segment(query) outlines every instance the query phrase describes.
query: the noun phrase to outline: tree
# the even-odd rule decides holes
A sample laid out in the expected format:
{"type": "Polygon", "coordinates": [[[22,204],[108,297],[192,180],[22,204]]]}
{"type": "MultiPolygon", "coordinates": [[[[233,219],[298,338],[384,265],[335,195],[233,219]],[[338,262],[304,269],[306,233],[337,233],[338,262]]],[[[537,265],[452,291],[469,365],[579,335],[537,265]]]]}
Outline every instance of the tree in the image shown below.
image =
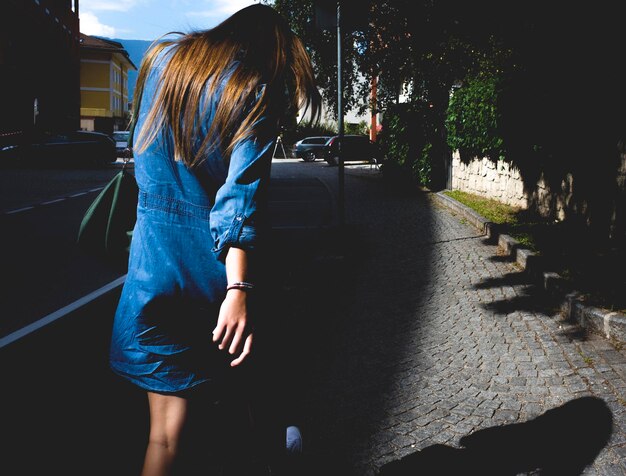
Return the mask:
{"type": "MultiPolygon", "coordinates": [[[[337,50],[336,31],[330,30],[319,30],[315,28],[314,19],[314,0],[275,0],[272,4],[289,22],[291,27],[303,40],[310,55],[315,68],[316,78],[325,102],[330,110],[337,110],[337,50]]],[[[343,105],[346,112],[355,109],[359,101],[359,84],[366,80],[359,74],[359,57],[361,53],[361,47],[344,47],[342,71],[344,86],[344,101],[343,105]]],[[[359,33],[346,30],[343,37],[343,44],[352,46],[358,43],[359,33]]]]}
{"type": "MultiPolygon", "coordinates": [[[[360,11],[359,18],[365,17],[368,21],[346,22],[352,26],[343,30],[343,57],[342,72],[344,80],[343,106],[346,112],[357,108],[360,114],[370,107],[370,88],[373,77],[378,79],[377,110],[383,110],[398,102],[404,93],[414,103],[427,102],[433,110],[429,112],[430,119],[422,125],[431,129],[425,133],[434,147],[427,149],[436,162],[430,169],[433,174],[441,176],[445,147],[445,133],[444,122],[450,88],[468,61],[467,53],[471,48],[462,40],[462,28],[468,24],[449,13],[455,12],[453,0],[439,2],[424,0],[417,2],[406,0],[393,0],[377,2],[358,2],[350,1],[342,3],[342,19],[360,11]]],[[[314,1],[276,0],[273,6],[289,20],[294,31],[300,35],[307,45],[317,71],[317,78],[327,104],[334,110],[337,106],[337,46],[336,31],[314,29],[314,1]]]]}

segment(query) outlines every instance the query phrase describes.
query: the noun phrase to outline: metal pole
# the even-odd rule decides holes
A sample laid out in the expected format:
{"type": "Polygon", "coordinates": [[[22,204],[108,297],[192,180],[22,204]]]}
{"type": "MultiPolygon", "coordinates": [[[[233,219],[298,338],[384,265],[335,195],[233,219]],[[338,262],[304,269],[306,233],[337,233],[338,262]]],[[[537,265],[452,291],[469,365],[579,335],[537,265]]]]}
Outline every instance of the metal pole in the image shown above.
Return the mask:
{"type": "Polygon", "coordinates": [[[337,63],[338,93],[338,182],[338,218],[339,226],[342,228],[344,224],[345,197],[344,188],[344,163],[342,151],[342,143],[344,134],[343,107],[342,63],[341,30],[341,1],[337,1],[337,63]]]}

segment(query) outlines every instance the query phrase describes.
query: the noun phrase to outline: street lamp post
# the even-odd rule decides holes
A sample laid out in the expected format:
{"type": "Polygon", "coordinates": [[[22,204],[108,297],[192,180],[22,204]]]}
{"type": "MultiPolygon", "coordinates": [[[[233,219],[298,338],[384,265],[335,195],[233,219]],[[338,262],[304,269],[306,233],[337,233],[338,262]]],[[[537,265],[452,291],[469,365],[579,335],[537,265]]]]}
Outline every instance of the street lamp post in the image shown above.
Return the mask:
{"type": "Polygon", "coordinates": [[[338,94],[337,98],[338,110],[338,199],[338,225],[342,229],[345,221],[345,175],[344,160],[342,152],[342,145],[344,133],[343,89],[342,74],[342,57],[341,24],[341,1],[337,1],[337,62],[338,94]]]}
{"type": "Polygon", "coordinates": [[[331,30],[336,27],[337,41],[337,96],[338,152],[338,225],[342,229],[345,221],[345,192],[344,175],[345,171],[343,154],[341,149],[344,135],[343,83],[342,78],[342,27],[350,31],[367,27],[367,18],[371,5],[371,1],[361,0],[314,0],[315,22],[316,28],[323,30],[331,30]],[[344,8],[342,13],[342,3],[344,8]]]}

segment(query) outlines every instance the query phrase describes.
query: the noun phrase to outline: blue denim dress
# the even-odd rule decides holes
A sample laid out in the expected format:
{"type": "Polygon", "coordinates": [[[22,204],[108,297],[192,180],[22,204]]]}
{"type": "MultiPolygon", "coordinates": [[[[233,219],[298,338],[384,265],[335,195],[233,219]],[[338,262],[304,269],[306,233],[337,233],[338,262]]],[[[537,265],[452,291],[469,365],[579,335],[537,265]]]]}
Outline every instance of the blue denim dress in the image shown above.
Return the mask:
{"type": "MultiPolygon", "coordinates": [[[[183,162],[173,160],[171,136],[165,131],[143,152],[135,155],[135,174],[140,191],[135,225],[130,250],[128,271],[114,319],[110,351],[110,364],[113,371],[146,390],[165,393],[179,392],[205,382],[217,383],[225,376],[233,357],[218,348],[212,341],[212,331],[216,324],[219,308],[225,296],[226,280],[224,260],[228,248],[233,246],[249,250],[257,249],[267,225],[266,196],[270,173],[272,151],[277,134],[276,122],[264,118],[258,135],[239,144],[233,151],[228,164],[218,150],[211,152],[200,167],[189,169],[183,162]]],[[[152,98],[156,95],[158,75],[164,63],[162,59],[156,63],[146,82],[137,123],[137,131],[142,127],[152,98]]],[[[203,127],[205,134],[211,122],[215,101],[206,97],[208,115],[203,127]]]]}

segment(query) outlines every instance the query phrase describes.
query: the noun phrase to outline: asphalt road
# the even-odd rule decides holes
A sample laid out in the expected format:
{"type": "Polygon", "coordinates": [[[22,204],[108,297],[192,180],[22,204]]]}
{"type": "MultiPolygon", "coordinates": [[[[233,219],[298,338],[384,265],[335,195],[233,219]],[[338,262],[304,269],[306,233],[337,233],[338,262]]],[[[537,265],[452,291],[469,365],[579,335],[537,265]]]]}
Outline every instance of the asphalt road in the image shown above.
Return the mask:
{"type": "MultiPolygon", "coordinates": [[[[5,311],[0,322],[0,338],[21,330],[98,290],[125,274],[125,267],[102,261],[86,253],[76,246],[76,236],[84,212],[98,192],[119,169],[119,164],[110,168],[77,170],[56,168],[42,169],[4,169],[0,175],[2,213],[0,219],[4,232],[0,234],[0,255],[5,278],[0,294],[5,311]]],[[[284,231],[322,229],[331,225],[334,219],[334,202],[326,184],[307,171],[312,171],[323,164],[307,164],[296,159],[286,160],[275,160],[270,189],[270,209],[271,223],[278,236],[284,231]],[[287,169],[300,163],[309,169],[301,169],[295,175],[287,169]]]]}
{"type": "Polygon", "coordinates": [[[4,231],[0,235],[0,253],[5,279],[0,292],[4,310],[0,326],[0,336],[6,336],[75,301],[119,277],[123,272],[82,252],[76,245],[76,238],[82,215],[98,192],[119,169],[113,167],[109,169],[75,170],[51,169],[22,169],[2,170],[2,213],[0,222],[4,231]]]}
{"type": "MultiPolygon", "coordinates": [[[[144,393],[114,375],[108,368],[108,349],[111,321],[121,289],[119,285],[68,312],[32,332],[28,332],[0,348],[0,371],[4,378],[2,424],[4,434],[10,441],[0,460],[0,474],[31,475],[44,473],[137,475],[142,460],[148,422],[144,393]]],[[[56,172],[38,170],[13,174],[12,186],[29,197],[11,197],[14,212],[1,215],[3,230],[16,230],[1,235],[3,270],[11,279],[6,281],[2,291],[3,307],[2,330],[4,336],[55,312],[84,297],[124,273],[81,253],[75,246],[75,234],[83,212],[98,191],[73,196],[104,184],[110,175],[104,172],[96,179],[81,181],[76,170],[67,173],[74,178],[60,188],[58,182],[45,180],[46,173],[56,177],[56,172]],[[19,189],[17,175],[26,183],[51,184],[49,192],[19,189]]],[[[274,251],[281,256],[281,265],[271,271],[280,284],[289,280],[289,272],[280,266],[302,263],[320,249],[335,223],[335,205],[330,185],[316,176],[320,170],[334,176],[322,163],[307,164],[294,159],[275,162],[270,190],[271,221],[274,232],[274,251]]]]}

